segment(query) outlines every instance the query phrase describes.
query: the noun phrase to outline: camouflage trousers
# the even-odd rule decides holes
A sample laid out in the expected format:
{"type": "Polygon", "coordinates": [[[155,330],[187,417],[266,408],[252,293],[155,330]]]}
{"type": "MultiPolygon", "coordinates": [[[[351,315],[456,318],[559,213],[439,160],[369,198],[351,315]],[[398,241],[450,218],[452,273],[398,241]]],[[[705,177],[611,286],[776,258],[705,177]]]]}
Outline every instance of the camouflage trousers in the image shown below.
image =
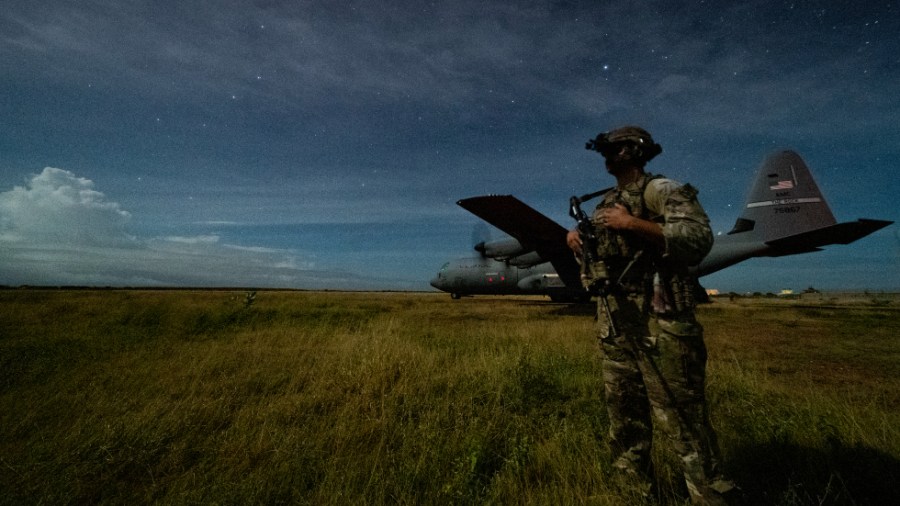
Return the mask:
{"type": "Polygon", "coordinates": [[[610,442],[615,468],[634,474],[646,483],[652,483],[651,456],[653,425],[667,438],[682,462],[685,481],[693,504],[726,504],[722,494],[734,487],[719,473],[719,451],[715,433],[710,424],[705,399],[705,372],[707,356],[702,327],[690,314],[670,319],[644,311],[643,295],[618,295],[607,297],[616,332],[612,334],[605,309],[598,303],[598,328],[603,360],[603,376],[610,427],[610,442]]]}

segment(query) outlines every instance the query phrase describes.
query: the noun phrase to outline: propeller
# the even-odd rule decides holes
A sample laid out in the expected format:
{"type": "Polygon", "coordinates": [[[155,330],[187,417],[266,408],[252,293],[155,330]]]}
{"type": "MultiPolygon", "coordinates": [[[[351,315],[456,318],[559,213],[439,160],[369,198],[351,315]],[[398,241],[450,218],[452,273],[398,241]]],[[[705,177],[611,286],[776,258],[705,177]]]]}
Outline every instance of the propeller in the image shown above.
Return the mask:
{"type": "Polygon", "coordinates": [[[480,253],[482,257],[485,257],[485,243],[491,241],[491,235],[490,228],[484,223],[477,223],[473,229],[472,236],[472,244],[474,245],[474,249],[480,253]]]}

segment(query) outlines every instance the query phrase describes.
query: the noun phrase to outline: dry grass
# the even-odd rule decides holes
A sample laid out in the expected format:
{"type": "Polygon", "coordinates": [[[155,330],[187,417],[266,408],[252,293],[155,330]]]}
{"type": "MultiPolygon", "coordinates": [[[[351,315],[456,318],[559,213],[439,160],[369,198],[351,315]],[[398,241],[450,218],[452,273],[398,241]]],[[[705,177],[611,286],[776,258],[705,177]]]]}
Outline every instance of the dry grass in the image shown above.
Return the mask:
{"type": "MultiPolygon", "coordinates": [[[[369,294],[261,292],[252,301],[242,292],[195,291],[0,291],[0,490],[0,504],[157,502],[161,503],[462,504],[636,504],[632,489],[611,481],[600,380],[600,363],[589,309],[545,303],[540,298],[478,298],[455,301],[438,294],[369,294]]],[[[743,299],[717,302],[700,310],[711,353],[709,396],[730,469],[755,502],[769,504],[880,504],[900,500],[889,484],[900,472],[898,305],[890,303],[776,302],[743,299]]],[[[685,497],[672,471],[661,476],[664,504],[682,504],[685,497]]]]}

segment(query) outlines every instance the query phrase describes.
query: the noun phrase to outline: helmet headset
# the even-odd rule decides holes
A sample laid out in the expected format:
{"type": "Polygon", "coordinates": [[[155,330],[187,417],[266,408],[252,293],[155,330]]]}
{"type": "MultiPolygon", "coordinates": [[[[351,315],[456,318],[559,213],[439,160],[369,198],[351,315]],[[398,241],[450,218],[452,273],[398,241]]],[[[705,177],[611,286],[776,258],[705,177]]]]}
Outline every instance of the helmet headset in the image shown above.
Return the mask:
{"type": "Polygon", "coordinates": [[[596,138],[588,140],[585,147],[589,150],[597,151],[606,158],[616,157],[621,161],[635,161],[644,165],[662,152],[661,146],[654,142],[649,132],[639,127],[633,126],[626,126],[603,133],[598,134],[596,138]],[[626,148],[624,153],[620,156],[623,147],[626,148]]]}

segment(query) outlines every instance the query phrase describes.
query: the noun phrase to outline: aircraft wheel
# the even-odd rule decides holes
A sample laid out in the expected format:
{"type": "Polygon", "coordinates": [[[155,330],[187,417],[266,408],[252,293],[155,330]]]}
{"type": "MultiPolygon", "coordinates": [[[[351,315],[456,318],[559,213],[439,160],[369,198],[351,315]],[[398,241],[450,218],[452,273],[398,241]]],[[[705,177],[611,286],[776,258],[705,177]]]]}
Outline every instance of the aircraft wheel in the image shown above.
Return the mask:
{"type": "Polygon", "coordinates": [[[461,297],[461,295],[457,293],[451,293],[451,298],[454,300],[459,300],[461,297]]]}

